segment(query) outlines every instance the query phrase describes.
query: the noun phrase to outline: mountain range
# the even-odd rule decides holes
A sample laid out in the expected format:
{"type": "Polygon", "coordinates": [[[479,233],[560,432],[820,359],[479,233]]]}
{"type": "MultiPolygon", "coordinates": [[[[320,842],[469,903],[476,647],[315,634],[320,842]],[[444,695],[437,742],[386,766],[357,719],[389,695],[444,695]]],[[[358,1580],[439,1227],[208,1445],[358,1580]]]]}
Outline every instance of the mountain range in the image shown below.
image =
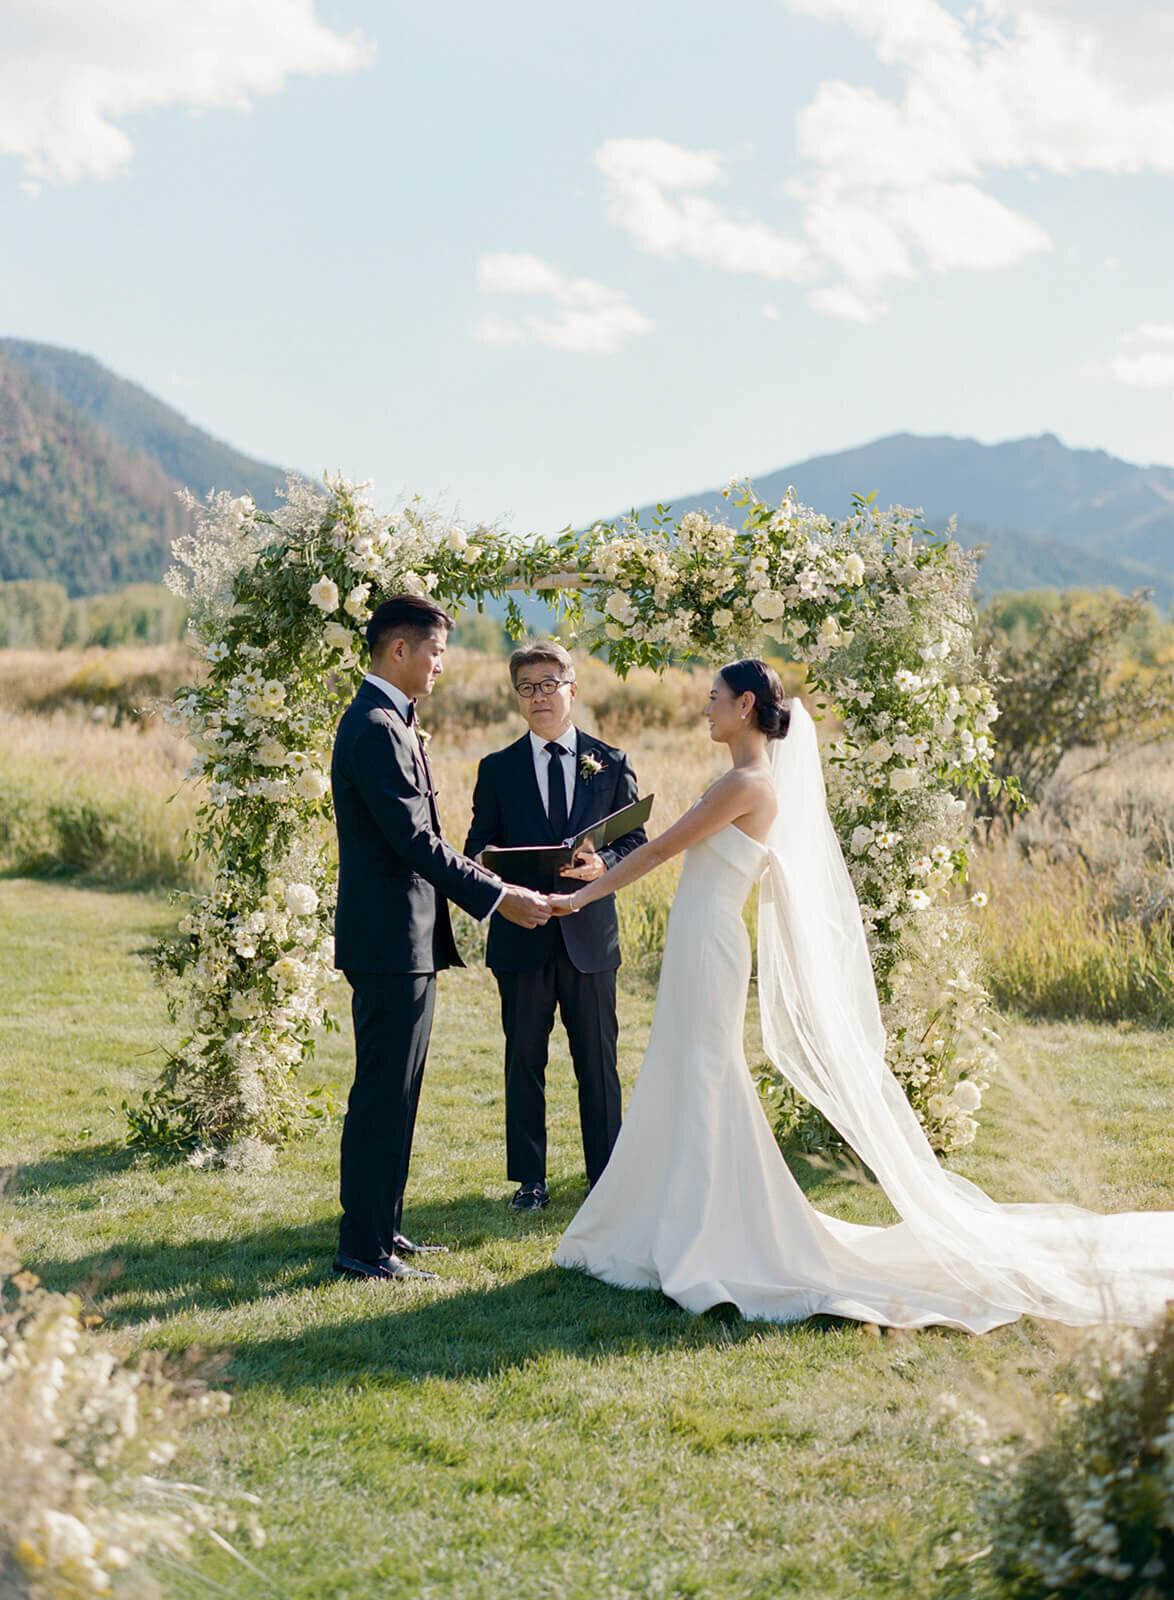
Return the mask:
{"type": "MultiPolygon", "coordinates": [[[[72,595],[98,594],[134,581],[158,581],[169,563],[171,541],[190,524],[175,491],[184,484],[201,498],[212,488],[251,493],[259,505],[272,509],[285,470],[244,455],[188,422],[177,411],[88,356],[41,343],[0,338],[0,579],[47,578],[63,583],[72,595]]],[[[878,503],[923,508],[927,527],[940,532],[954,515],[961,542],[986,548],[979,581],[984,593],[1042,587],[1150,587],[1163,610],[1174,604],[1174,467],[1133,465],[1101,451],[1069,449],[1051,434],[990,445],[955,437],[925,437],[901,433],[853,449],[797,462],[755,480],[758,498],[777,503],[792,486],[801,501],[833,517],[848,514],[852,494],[877,492],[878,503]]],[[[674,516],[699,507],[729,518],[730,506],[715,489],[673,499],[674,516]]]]}
{"type": "MultiPolygon", "coordinates": [[[[986,548],[978,581],[983,593],[1036,588],[1113,587],[1124,592],[1142,585],[1153,589],[1155,601],[1165,609],[1174,601],[1174,467],[1133,465],[1101,451],[1069,449],[1051,434],[986,446],[970,439],[918,436],[901,433],[853,449],[800,461],[754,481],[759,500],[777,504],[792,486],[799,501],[831,516],[846,515],[852,495],[876,492],[879,506],[899,505],[924,511],[926,528],[940,533],[954,515],[960,543],[986,548]]],[[[677,497],[671,504],[675,517],[695,507],[729,518],[731,509],[718,490],[677,497]]],[[[637,513],[645,521],[656,508],[647,505],[637,513]]]]}

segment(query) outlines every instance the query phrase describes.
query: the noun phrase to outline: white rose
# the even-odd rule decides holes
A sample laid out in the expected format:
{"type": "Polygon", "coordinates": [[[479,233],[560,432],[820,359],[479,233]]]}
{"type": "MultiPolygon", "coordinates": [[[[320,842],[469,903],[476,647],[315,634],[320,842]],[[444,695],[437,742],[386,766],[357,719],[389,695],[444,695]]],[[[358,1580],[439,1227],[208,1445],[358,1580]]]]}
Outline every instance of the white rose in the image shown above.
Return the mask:
{"type": "Polygon", "coordinates": [[[860,584],[863,580],[865,570],[864,561],[858,553],[852,552],[844,559],[843,568],[847,581],[854,585],[860,584]]]}
{"type": "Polygon", "coordinates": [[[719,609],[713,613],[712,621],[715,628],[719,629],[725,629],[731,626],[734,621],[734,615],[732,611],[725,609],[719,609]]]}
{"type": "Polygon", "coordinates": [[[287,750],[276,740],[269,737],[261,741],[255,752],[255,759],[258,764],[271,768],[284,766],[286,759],[287,750]]]}
{"type": "Polygon", "coordinates": [[[458,526],[454,526],[449,530],[446,541],[448,547],[451,551],[458,552],[464,550],[468,544],[468,538],[464,529],[458,526]]]}
{"type": "MultiPolygon", "coordinates": [[[[470,543],[464,551],[463,558],[466,564],[471,565],[475,564],[482,554],[482,548],[470,543]]],[[[429,574],[425,581],[427,587],[431,589],[437,582],[435,575],[429,574]]]]}
{"type": "Polygon", "coordinates": [[[311,603],[326,615],[338,609],[340,595],[337,584],[323,573],[311,587],[309,593],[311,603]]]}
{"type": "Polygon", "coordinates": [[[872,742],[865,750],[864,755],[866,760],[875,764],[882,764],[889,760],[893,752],[892,747],[886,739],[882,738],[872,742]]]}
{"type": "Polygon", "coordinates": [[[310,885],[295,883],[286,887],[284,899],[287,907],[292,914],[298,916],[310,916],[318,909],[319,897],[310,885]]]}
{"type": "Polygon", "coordinates": [[[824,618],[820,625],[818,636],[820,643],[834,645],[840,641],[841,635],[841,628],[836,618],[828,616],[824,618]]]}
{"type": "Polygon", "coordinates": [[[917,787],[919,783],[919,775],[916,769],[906,767],[895,769],[890,775],[889,781],[892,789],[899,793],[906,793],[917,787]]]}
{"type": "Polygon", "coordinates": [[[370,585],[364,583],[355,586],[348,595],[345,602],[345,609],[349,614],[357,619],[363,619],[367,614],[366,602],[370,591],[370,585]]]}
{"type": "Polygon", "coordinates": [[[608,597],[605,608],[606,614],[618,623],[629,626],[635,619],[636,614],[635,609],[628,595],[620,590],[615,590],[608,597]]]}
{"type": "Polygon", "coordinates": [[[775,589],[765,588],[758,591],[753,597],[752,608],[763,621],[773,621],[783,616],[786,608],[784,597],[775,589]]]}
{"type": "Polygon", "coordinates": [[[252,502],[250,496],[242,496],[231,500],[230,511],[237,526],[242,526],[247,517],[252,506],[252,502]]]}
{"type": "Polygon", "coordinates": [[[951,1097],[955,1106],[964,1113],[971,1113],[977,1111],[982,1103],[982,1096],[976,1084],[967,1079],[961,1079],[954,1087],[951,1097]]]}
{"type": "Polygon", "coordinates": [[[622,639],[624,635],[623,630],[617,623],[610,622],[605,625],[605,633],[608,639],[613,641],[618,641],[622,639]]]}
{"type": "Polygon", "coordinates": [[[321,799],[329,790],[329,782],[321,772],[313,769],[308,769],[298,774],[293,784],[294,791],[301,799],[312,800],[321,799]]]}
{"type": "Polygon", "coordinates": [[[328,648],[346,651],[352,648],[354,641],[354,635],[351,629],[336,621],[331,621],[326,624],[323,632],[324,640],[328,648]]]}

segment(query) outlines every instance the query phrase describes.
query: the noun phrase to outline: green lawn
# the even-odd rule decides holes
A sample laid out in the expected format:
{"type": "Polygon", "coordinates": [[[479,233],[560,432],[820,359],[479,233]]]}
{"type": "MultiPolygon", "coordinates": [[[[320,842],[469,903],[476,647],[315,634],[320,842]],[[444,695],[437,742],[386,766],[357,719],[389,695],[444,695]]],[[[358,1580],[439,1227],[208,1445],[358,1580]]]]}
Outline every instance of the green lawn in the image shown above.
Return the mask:
{"type": "MultiPolygon", "coordinates": [[[[165,899],[5,879],[0,891],[0,1161],[18,1168],[5,1197],[6,1220],[27,1262],[54,1289],[85,1284],[119,1346],[231,1348],[232,1414],[190,1434],[178,1470],[197,1482],[259,1494],[269,1541],[256,1558],[268,1586],[207,1547],[190,1581],[168,1576],[168,1594],[334,1596],[591,1597],[932,1596],[942,1553],[979,1548],[969,1463],[931,1418],[938,1394],[1046,1372],[1058,1346],[1047,1329],[1022,1324],[979,1340],[944,1331],[890,1338],[832,1321],[787,1328],[744,1324],[730,1313],[691,1318],[657,1295],[626,1293],[551,1268],[551,1251],[584,1191],[570,1067],[560,1047],[552,1065],[552,1206],[536,1220],[507,1212],[496,991],[483,971],[445,976],[421,1113],[407,1220],[409,1231],[449,1243],[437,1285],[373,1286],[331,1280],[336,1221],[336,1125],[288,1148],[268,1175],[209,1173],[126,1153],[119,1103],[153,1079],[168,1026],[141,954],[174,914],[165,899]]],[[[1101,1206],[1172,1206],[1171,1049],[1165,1034],[1056,1024],[1008,1029],[1007,1072],[984,1111],[980,1143],[955,1164],[1004,1199],[1061,1195],[1101,1206]]],[[[812,1166],[801,1177],[820,1205],[863,1219],[886,1214],[871,1189],[812,1166]]],[[[647,993],[622,994],[623,1076],[631,1083],[652,1005],[647,993]]],[[[348,1036],[331,1036],[311,1072],[346,1094],[348,1036]]]]}

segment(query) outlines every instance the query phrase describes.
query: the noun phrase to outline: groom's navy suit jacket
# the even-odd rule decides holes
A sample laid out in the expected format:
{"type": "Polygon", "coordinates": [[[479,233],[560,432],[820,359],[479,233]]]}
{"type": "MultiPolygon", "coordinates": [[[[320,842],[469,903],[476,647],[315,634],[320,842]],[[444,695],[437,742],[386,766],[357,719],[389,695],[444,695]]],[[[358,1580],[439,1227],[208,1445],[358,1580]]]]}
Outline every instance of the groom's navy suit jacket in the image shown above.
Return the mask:
{"type": "Polygon", "coordinates": [[[452,900],[475,917],[484,919],[499,897],[501,881],[458,853],[443,839],[428,760],[389,697],[373,684],[364,681],[341,720],[334,744],[331,779],[339,847],[339,888],[335,927],[335,966],[349,974],[426,974],[462,964],[453,936],[447,901],[452,900]]]}
{"type": "MultiPolygon", "coordinates": [[[[475,856],[488,846],[523,847],[557,843],[537,783],[529,732],[517,742],[484,758],[479,766],[473,801],[473,817],[465,848],[467,856],[475,856]]],[[[576,914],[529,930],[507,922],[499,914],[491,917],[486,956],[488,967],[499,972],[528,972],[544,965],[560,936],[572,964],[584,974],[616,969],[621,959],[614,895],[609,895],[576,914]]],[[[566,829],[567,838],[638,799],[637,780],[626,753],[580,731],[577,735],[573,802],[566,829]],[[580,764],[587,753],[601,764],[594,776],[585,775],[580,764]]],[[[608,868],[645,841],[644,828],[635,829],[599,852],[608,868]]],[[[543,893],[567,893],[582,885],[577,880],[532,875],[524,885],[543,893]]]]}

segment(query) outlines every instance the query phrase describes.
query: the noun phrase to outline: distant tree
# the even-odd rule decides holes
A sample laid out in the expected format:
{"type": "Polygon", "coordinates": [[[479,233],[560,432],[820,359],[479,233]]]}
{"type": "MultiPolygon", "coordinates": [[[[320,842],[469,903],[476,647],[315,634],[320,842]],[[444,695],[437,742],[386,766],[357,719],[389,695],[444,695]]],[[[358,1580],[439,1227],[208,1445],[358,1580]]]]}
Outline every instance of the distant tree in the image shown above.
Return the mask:
{"type": "Polygon", "coordinates": [[[1047,590],[1030,595],[996,597],[982,614],[977,642],[991,654],[1000,712],[992,782],[983,792],[981,809],[994,821],[1008,822],[1016,815],[1016,779],[1028,801],[1038,797],[1069,751],[1079,747],[1101,747],[1100,767],[1130,749],[1166,735],[1174,724],[1174,674],[1169,661],[1138,662],[1138,641],[1159,624],[1145,589],[1124,597],[1112,592],[1075,591],[1051,596],[1047,590]]]}
{"type": "Polygon", "coordinates": [[[61,646],[70,606],[65,588],[59,583],[39,580],[0,581],[0,648],[55,650],[61,646]]]}

